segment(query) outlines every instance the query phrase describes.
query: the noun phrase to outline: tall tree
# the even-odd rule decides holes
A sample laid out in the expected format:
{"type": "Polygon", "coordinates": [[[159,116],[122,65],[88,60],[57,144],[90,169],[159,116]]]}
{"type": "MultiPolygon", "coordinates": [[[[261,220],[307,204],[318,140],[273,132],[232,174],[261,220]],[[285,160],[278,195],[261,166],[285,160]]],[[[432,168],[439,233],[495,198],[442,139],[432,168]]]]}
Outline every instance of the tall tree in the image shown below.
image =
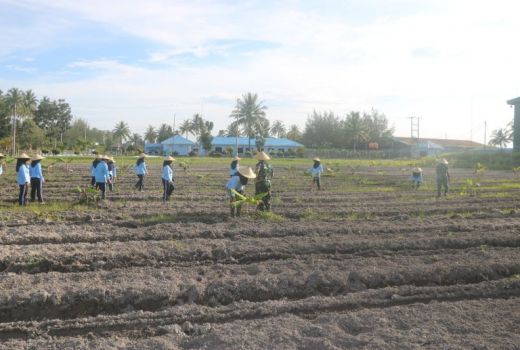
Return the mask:
{"type": "Polygon", "coordinates": [[[347,140],[351,142],[354,150],[358,150],[357,149],[358,144],[364,142],[368,141],[369,137],[368,132],[368,127],[366,122],[363,118],[359,112],[350,112],[346,117],[343,123],[343,131],[345,136],[347,140]]]}
{"type": "Polygon", "coordinates": [[[307,119],[303,139],[305,145],[309,147],[338,147],[341,142],[342,137],[341,132],[341,122],[339,118],[335,116],[333,112],[320,112],[314,111],[307,119]]]}
{"type": "Polygon", "coordinates": [[[275,120],[277,121],[274,121],[272,127],[271,125],[270,134],[274,136],[280,138],[286,137],[286,128],[283,122],[279,120],[275,120]]]}
{"type": "Polygon", "coordinates": [[[185,119],[179,128],[179,131],[180,133],[185,135],[186,138],[188,138],[188,134],[192,133],[193,129],[193,126],[191,120],[187,119],[186,121],[185,119]]]}
{"type": "Polygon", "coordinates": [[[490,145],[497,146],[501,149],[503,149],[510,141],[507,130],[505,129],[497,129],[492,132],[491,137],[489,143],[490,145]]]}
{"type": "Polygon", "coordinates": [[[130,136],[130,131],[129,127],[127,123],[123,121],[120,121],[120,122],[116,124],[112,132],[113,132],[113,136],[118,143],[118,148],[119,150],[121,145],[122,146],[125,140],[127,140],[130,136]]]}
{"type": "Polygon", "coordinates": [[[15,155],[16,153],[16,137],[17,123],[17,119],[23,119],[24,115],[27,110],[24,105],[24,92],[17,88],[11,88],[7,93],[5,97],[6,104],[12,119],[12,147],[12,154],[15,155]]]}
{"type": "Polygon", "coordinates": [[[139,134],[137,133],[133,133],[129,138],[131,143],[134,147],[136,149],[143,145],[143,140],[139,134]]]}
{"type": "Polygon", "coordinates": [[[145,132],[144,139],[145,141],[151,143],[155,143],[157,138],[157,133],[153,126],[151,125],[149,125],[145,132]]]}
{"type": "Polygon", "coordinates": [[[11,132],[9,116],[10,115],[9,110],[7,103],[6,98],[2,91],[0,89],[0,139],[1,139],[8,136],[11,132]]]}
{"type": "Polygon", "coordinates": [[[160,143],[173,136],[174,136],[174,132],[172,126],[163,123],[159,128],[157,134],[157,142],[160,143]]]}
{"type": "Polygon", "coordinates": [[[301,140],[302,142],[302,134],[298,126],[296,125],[291,125],[288,132],[287,133],[286,137],[291,140],[300,142],[301,140]]]}
{"type": "Polygon", "coordinates": [[[231,136],[235,137],[238,136],[242,136],[242,131],[241,133],[240,125],[235,121],[228,126],[226,132],[226,136],[230,137],[231,136]]]}
{"type": "Polygon", "coordinates": [[[269,122],[266,117],[266,111],[267,107],[264,105],[263,101],[259,101],[258,94],[249,92],[242,96],[242,98],[237,101],[237,108],[231,115],[231,117],[236,118],[237,123],[241,126],[244,133],[249,138],[249,148],[251,151],[251,138],[255,137],[256,134],[260,134],[264,137],[267,128],[267,134],[269,130],[268,126],[269,122]]]}

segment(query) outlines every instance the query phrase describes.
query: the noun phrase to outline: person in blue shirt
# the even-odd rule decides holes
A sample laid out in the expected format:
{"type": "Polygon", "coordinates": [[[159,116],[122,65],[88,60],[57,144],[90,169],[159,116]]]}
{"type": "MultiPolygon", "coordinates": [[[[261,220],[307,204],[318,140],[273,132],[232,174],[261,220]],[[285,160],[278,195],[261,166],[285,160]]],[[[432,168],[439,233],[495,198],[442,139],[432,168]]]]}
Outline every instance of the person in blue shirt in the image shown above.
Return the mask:
{"type": "Polygon", "coordinates": [[[101,160],[101,155],[98,154],[92,163],[90,168],[91,182],[91,186],[94,187],[96,183],[95,176],[95,171],[96,167],[99,163],[101,160]]]}
{"type": "Polygon", "coordinates": [[[104,199],[106,198],[106,184],[110,182],[108,167],[107,162],[109,157],[105,156],[101,156],[101,160],[97,165],[95,170],[95,174],[96,188],[100,190],[101,192],[101,198],[104,199]]]}
{"type": "Polygon", "coordinates": [[[233,203],[237,201],[236,194],[231,190],[233,190],[240,194],[244,194],[244,189],[247,184],[249,179],[255,179],[256,175],[252,169],[249,167],[246,169],[241,169],[233,176],[228,180],[225,186],[230,203],[230,209],[232,217],[240,217],[241,213],[241,204],[237,204],[233,203]]]}
{"type": "Polygon", "coordinates": [[[144,178],[148,173],[145,161],[146,154],[142,153],[141,153],[138,158],[134,167],[134,170],[137,176],[138,176],[138,180],[136,184],[135,183],[135,188],[139,190],[140,191],[142,191],[144,187],[144,178]]]}
{"type": "Polygon", "coordinates": [[[163,164],[162,182],[163,186],[163,202],[169,201],[170,197],[174,190],[173,177],[174,172],[172,164],[175,160],[173,157],[169,156],[164,159],[163,164]]]}
{"type": "Polygon", "coordinates": [[[30,197],[32,202],[34,202],[37,194],[39,203],[43,204],[42,191],[42,187],[45,182],[42,171],[41,161],[45,158],[40,155],[37,155],[33,157],[31,164],[29,168],[30,174],[31,192],[30,197]]]}
{"type": "Polygon", "coordinates": [[[4,166],[3,160],[5,157],[5,155],[1,153],[0,154],[0,175],[4,174],[3,173],[3,164],[4,166]]]}
{"type": "Polygon", "coordinates": [[[30,182],[30,170],[29,172],[30,157],[26,153],[22,153],[17,159],[16,169],[17,175],[17,182],[19,186],[19,199],[18,201],[20,206],[27,204],[27,194],[30,182]]]}
{"type": "Polygon", "coordinates": [[[115,163],[115,161],[113,157],[109,157],[107,164],[109,173],[109,177],[110,181],[109,180],[108,185],[110,192],[113,192],[114,185],[115,181],[115,179],[117,176],[117,169],[115,163]]]}
{"type": "Polygon", "coordinates": [[[229,171],[230,177],[236,176],[238,172],[240,167],[239,165],[239,161],[242,159],[237,156],[235,157],[234,157],[230,165],[230,169],[229,171]]]}
{"type": "Polygon", "coordinates": [[[423,170],[419,167],[414,167],[412,170],[411,180],[413,185],[413,187],[415,190],[419,189],[419,188],[423,181],[423,170]]]}
{"type": "Polygon", "coordinates": [[[324,171],[320,158],[316,157],[312,159],[314,163],[312,167],[308,169],[308,173],[312,176],[313,180],[312,184],[313,188],[316,184],[318,190],[321,190],[321,175],[324,171]]]}

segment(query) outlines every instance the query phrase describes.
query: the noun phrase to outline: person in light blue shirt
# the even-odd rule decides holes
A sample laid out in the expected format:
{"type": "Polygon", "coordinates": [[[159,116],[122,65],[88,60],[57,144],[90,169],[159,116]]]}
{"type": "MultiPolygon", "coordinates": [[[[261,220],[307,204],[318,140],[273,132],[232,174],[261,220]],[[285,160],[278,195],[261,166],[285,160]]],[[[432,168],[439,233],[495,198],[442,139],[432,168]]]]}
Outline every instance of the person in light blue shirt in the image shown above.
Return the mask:
{"type": "Polygon", "coordinates": [[[163,183],[163,201],[169,201],[170,197],[174,190],[173,177],[174,172],[172,164],[175,160],[173,157],[169,156],[164,159],[163,164],[162,185],[163,183]]]}
{"type": "Polygon", "coordinates": [[[321,190],[321,175],[324,171],[320,158],[316,157],[312,159],[314,163],[312,167],[308,169],[308,173],[312,176],[313,179],[312,186],[317,186],[318,190],[321,190]]]}
{"type": "Polygon", "coordinates": [[[137,176],[138,176],[138,180],[136,184],[135,183],[135,188],[139,190],[139,191],[143,191],[144,187],[144,178],[148,173],[145,161],[146,154],[142,153],[139,156],[135,166],[134,165],[134,170],[137,176]]]}
{"type": "Polygon", "coordinates": [[[235,157],[234,157],[230,165],[230,169],[229,171],[230,177],[236,176],[238,172],[240,167],[239,165],[239,161],[242,159],[237,156],[235,157]]]}
{"type": "Polygon", "coordinates": [[[90,168],[91,182],[91,186],[94,187],[96,183],[95,178],[95,171],[96,167],[99,163],[101,160],[101,155],[97,155],[93,162],[92,163],[90,168]]]}
{"type": "Polygon", "coordinates": [[[96,188],[100,190],[101,192],[101,198],[104,199],[106,198],[106,184],[110,181],[108,167],[107,162],[109,157],[105,156],[101,156],[101,160],[96,167],[95,172],[95,174],[96,188]]]}
{"type": "Polygon", "coordinates": [[[413,185],[413,187],[415,190],[419,189],[419,188],[423,181],[423,170],[419,167],[414,167],[412,170],[411,180],[413,185]]]}
{"type": "Polygon", "coordinates": [[[244,194],[244,189],[247,184],[249,179],[253,179],[256,178],[256,175],[252,169],[249,167],[246,169],[240,169],[235,176],[232,176],[227,182],[225,186],[230,203],[230,209],[232,217],[240,217],[241,213],[241,204],[235,203],[237,200],[237,196],[235,192],[240,194],[244,194]]]}
{"type": "Polygon", "coordinates": [[[0,154],[0,175],[4,174],[3,173],[3,164],[4,166],[3,160],[5,157],[5,155],[1,153],[0,154]]]}
{"type": "Polygon", "coordinates": [[[19,186],[19,202],[18,200],[20,206],[27,204],[27,194],[30,182],[30,170],[29,172],[30,157],[26,153],[22,153],[17,159],[16,169],[17,175],[17,182],[19,186]]]}
{"type": "Polygon", "coordinates": [[[43,176],[41,162],[45,158],[40,155],[36,155],[33,159],[29,168],[30,172],[31,194],[30,193],[31,202],[34,202],[37,194],[39,203],[43,203],[42,192],[42,188],[45,181],[43,176]]]}
{"type": "Polygon", "coordinates": [[[114,188],[115,179],[117,176],[117,167],[116,169],[115,161],[113,157],[109,157],[109,159],[107,163],[109,173],[109,177],[110,181],[109,180],[108,185],[110,192],[112,192],[114,188]]]}

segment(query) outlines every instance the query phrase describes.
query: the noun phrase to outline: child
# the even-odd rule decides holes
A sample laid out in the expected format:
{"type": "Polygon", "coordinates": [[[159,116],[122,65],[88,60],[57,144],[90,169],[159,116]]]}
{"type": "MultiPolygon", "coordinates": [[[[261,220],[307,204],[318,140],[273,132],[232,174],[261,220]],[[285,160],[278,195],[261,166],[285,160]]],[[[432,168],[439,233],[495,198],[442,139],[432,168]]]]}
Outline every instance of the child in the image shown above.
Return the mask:
{"type": "Polygon", "coordinates": [[[176,160],[173,157],[169,156],[164,159],[163,164],[163,173],[162,177],[163,189],[163,200],[164,202],[169,201],[171,195],[174,190],[173,180],[173,176],[174,170],[173,172],[172,162],[176,160]]]}
{"type": "Polygon", "coordinates": [[[4,174],[3,173],[3,160],[5,157],[5,155],[1,153],[0,154],[0,175],[4,174]]]}
{"type": "Polygon", "coordinates": [[[96,183],[95,176],[95,171],[96,167],[99,163],[101,160],[101,155],[98,154],[92,163],[91,167],[90,168],[91,182],[91,186],[94,187],[96,183]]]}
{"type": "Polygon", "coordinates": [[[236,176],[239,170],[239,162],[241,158],[240,159],[237,155],[236,157],[234,157],[231,163],[230,168],[230,172],[229,170],[230,177],[236,176]]]}
{"type": "Polygon", "coordinates": [[[320,189],[321,191],[321,183],[320,178],[321,180],[321,175],[324,171],[320,158],[316,157],[312,159],[314,163],[312,167],[308,169],[308,171],[311,175],[313,177],[313,181],[312,186],[316,185],[319,191],[320,189]]]}
{"type": "Polygon", "coordinates": [[[146,165],[145,160],[146,155],[142,152],[139,156],[135,166],[134,165],[134,170],[137,176],[138,176],[138,180],[136,184],[135,183],[135,188],[139,190],[140,191],[142,191],[144,187],[144,176],[148,174],[148,173],[146,165]]]}
{"type": "Polygon", "coordinates": [[[271,180],[273,176],[273,169],[266,161],[270,159],[270,158],[265,152],[261,151],[257,155],[258,162],[255,169],[256,178],[255,187],[255,195],[266,193],[259,205],[258,204],[257,210],[264,211],[270,211],[271,207],[270,203],[271,195],[271,180]]]}
{"type": "Polygon", "coordinates": [[[109,180],[108,185],[110,192],[113,192],[113,190],[115,179],[117,176],[117,170],[115,165],[115,161],[113,157],[107,157],[109,158],[107,163],[109,174],[109,180]]]}
{"type": "Polygon", "coordinates": [[[97,165],[95,169],[95,182],[96,188],[100,190],[101,192],[101,198],[104,199],[106,198],[106,184],[110,182],[108,167],[107,162],[109,158],[108,156],[101,156],[100,162],[97,165]]]}
{"type": "Polygon", "coordinates": [[[30,157],[26,153],[22,153],[17,159],[16,169],[17,175],[17,182],[19,186],[19,202],[18,200],[20,206],[27,204],[27,195],[28,189],[30,182],[30,173],[29,169],[30,157]]]}
{"type": "Polygon", "coordinates": [[[234,190],[242,195],[244,193],[244,189],[247,184],[249,179],[253,179],[257,177],[256,176],[252,169],[249,167],[245,170],[241,169],[233,176],[229,179],[225,186],[227,191],[228,196],[230,200],[230,208],[232,217],[239,217],[241,214],[241,205],[232,205],[236,200],[236,194],[231,191],[234,190]]]}
{"type": "Polygon", "coordinates": [[[41,161],[45,158],[40,155],[36,155],[33,159],[29,168],[30,172],[31,194],[31,202],[34,202],[37,194],[39,203],[43,204],[42,191],[42,187],[45,182],[42,171],[41,161]]]}
{"type": "Polygon", "coordinates": [[[423,174],[422,176],[423,170],[419,167],[414,167],[412,170],[411,181],[412,179],[413,186],[415,190],[419,189],[419,188],[423,181],[423,174]]]}

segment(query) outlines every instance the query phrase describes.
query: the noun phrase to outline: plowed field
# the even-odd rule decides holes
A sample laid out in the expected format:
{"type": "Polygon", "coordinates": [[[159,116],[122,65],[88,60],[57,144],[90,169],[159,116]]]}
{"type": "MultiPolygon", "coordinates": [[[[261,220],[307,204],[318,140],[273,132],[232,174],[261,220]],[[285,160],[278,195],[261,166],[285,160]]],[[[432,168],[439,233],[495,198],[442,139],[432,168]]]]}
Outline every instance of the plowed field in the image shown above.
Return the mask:
{"type": "MultiPolygon", "coordinates": [[[[447,198],[435,199],[432,169],[425,169],[426,184],[418,191],[411,190],[407,173],[398,167],[362,167],[355,170],[345,165],[322,179],[324,191],[311,190],[302,165],[278,162],[275,167],[273,216],[258,217],[252,207],[239,219],[231,219],[223,186],[227,179],[227,163],[216,161],[203,165],[194,165],[187,171],[176,169],[176,189],[169,204],[161,201],[160,165],[151,165],[143,193],[132,189],[136,179],[127,166],[120,169],[115,192],[107,193],[108,201],[92,205],[79,205],[75,188],[89,183],[88,164],[57,164],[48,170],[44,193],[47,205],[32,204],[22,209],[15,205],[17,190],[12,170],[0,178],[0,349],[336,349],[353,348],[394,349],[425,348],[520,349],[520,183],[511,172],[487,172],[473,189],[464,188],[467,179],[475,176],[470,170],[452,169],[452,192],[447,198]]],[[[254,185],[247,186],[246,193],[252,193],[254,185]]]]}

